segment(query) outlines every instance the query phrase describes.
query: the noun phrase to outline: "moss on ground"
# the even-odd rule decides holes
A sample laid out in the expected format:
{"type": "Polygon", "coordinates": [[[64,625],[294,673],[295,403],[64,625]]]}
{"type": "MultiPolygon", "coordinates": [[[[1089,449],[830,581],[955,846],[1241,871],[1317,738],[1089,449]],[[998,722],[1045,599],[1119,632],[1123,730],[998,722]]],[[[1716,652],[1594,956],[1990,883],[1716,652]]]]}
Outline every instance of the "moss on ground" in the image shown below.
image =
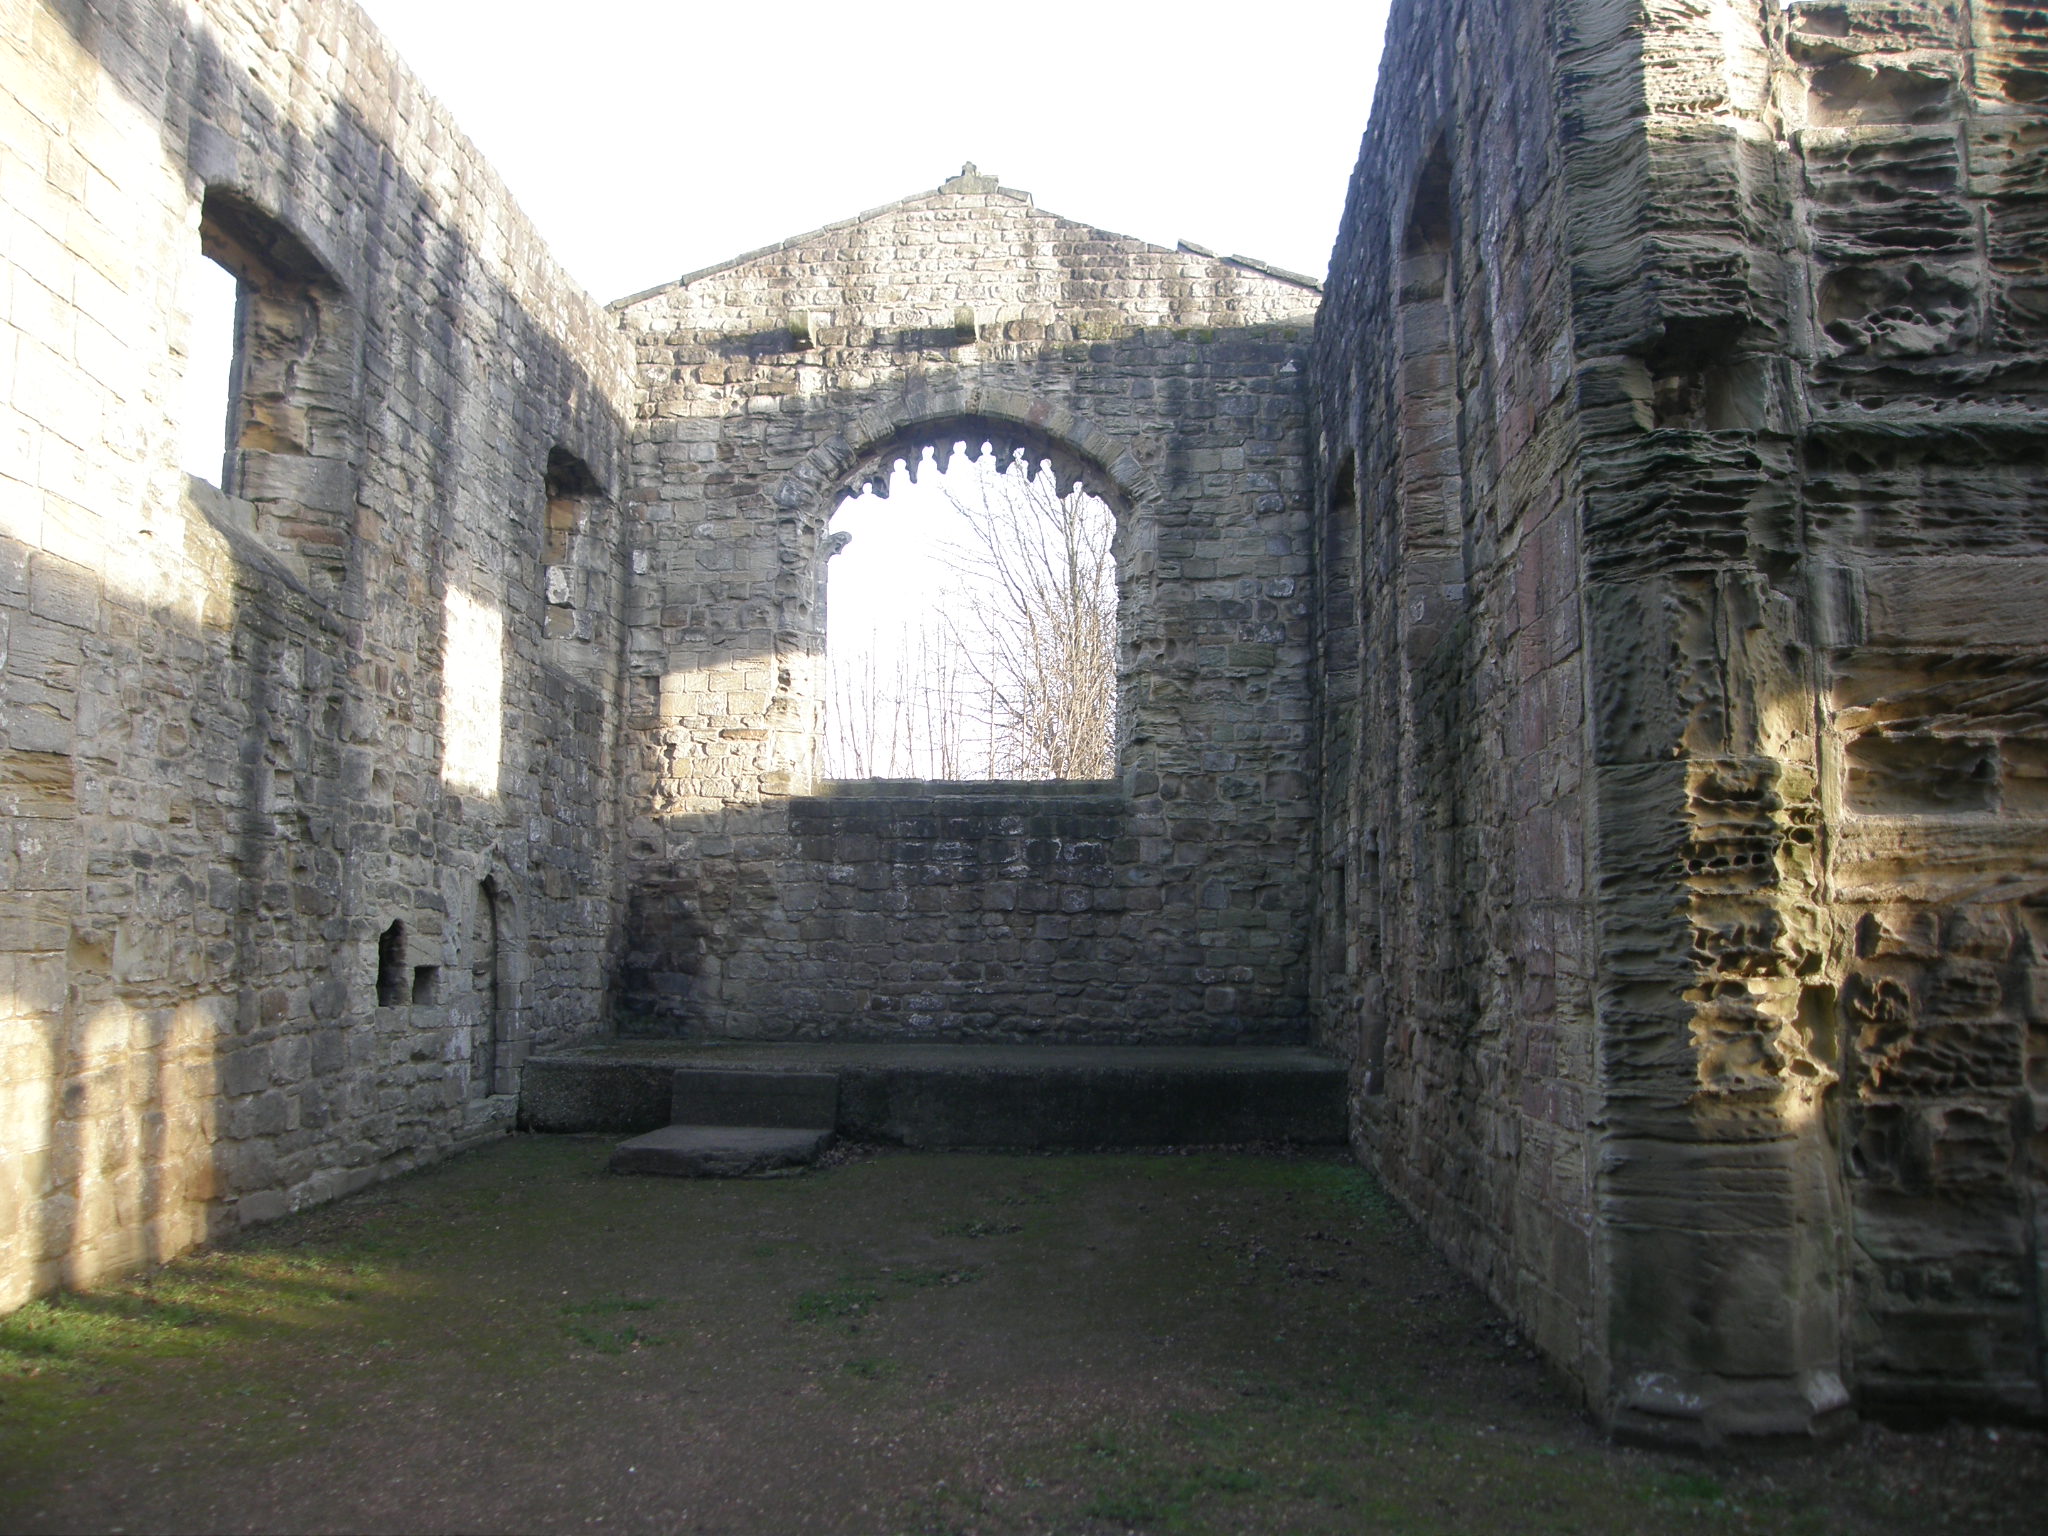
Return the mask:
{"type": "Polygon", "coordinates": [[[1615,1448],[1590,1431],[1512,1331],[1435,1257],[1364,1172],[1324,1157],[883,1155],[794,1179],[706,1184],[608,1177],[599,1140],[520,1137],[102,1291],[37,1303],[0,1322],[0,1530],[612,1530],[903,1533],[1639,1532],[2035,1531],[2048,1500],[2048,1454],[2039,1435],[1973,1429],[1910,1438],[1873,1429],[1815,1456],[1704,1462],[1615,1448]]]}

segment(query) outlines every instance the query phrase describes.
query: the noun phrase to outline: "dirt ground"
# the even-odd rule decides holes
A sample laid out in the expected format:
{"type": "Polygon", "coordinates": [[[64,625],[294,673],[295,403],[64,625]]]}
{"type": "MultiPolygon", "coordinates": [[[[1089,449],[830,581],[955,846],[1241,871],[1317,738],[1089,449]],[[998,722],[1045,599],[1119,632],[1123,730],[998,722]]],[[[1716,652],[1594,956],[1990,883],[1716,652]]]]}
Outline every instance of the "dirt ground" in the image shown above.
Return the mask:
{"type": "Polygon", "coordinates": [[[2048,1436],[2006,1428],[1905,1435],[1870,1428],[1819,1454],[1706,1461],[1615,1448],[1588,1428],[1529,1352],[1355,1167],[1325,1157],[876,1155],[791,1179],[702,1183],[609,1177],[603,1139],[515,1138],[105,1291],[32,1306],[0,1323],[0,1531],[41,1531],[922,1533],[1721,1532],[2048,1531],[2048,1436]]]}

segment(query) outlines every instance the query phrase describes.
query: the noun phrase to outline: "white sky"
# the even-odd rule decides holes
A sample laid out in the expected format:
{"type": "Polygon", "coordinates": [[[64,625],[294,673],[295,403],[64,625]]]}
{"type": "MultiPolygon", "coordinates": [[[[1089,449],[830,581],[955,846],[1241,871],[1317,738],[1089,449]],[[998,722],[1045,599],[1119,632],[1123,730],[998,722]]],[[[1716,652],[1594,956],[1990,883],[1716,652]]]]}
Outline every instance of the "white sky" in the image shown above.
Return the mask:
{"type": "Polygon", "coordinates": [[[723,0],[689,5],[622,0],[539,5],[528,0],[366,0],[364,9],[497,168],[561,261],[597,298],[608,301],[811,228],[933,187],[970,159],[1053,212],[1168,246],[1181,239],[1322,276],[1367,117],[1388,0],[1287,0],[1223,6],[1172,0],[1045,0],[1028,6],[932,0],[723,0]]]}
{"type": "MultiPolygon", "coordinates": [[[[539,4],[532,0],[362,0],[365,11],[491,161],[572,277],[606,301],[936,185],[971,160],[1056,213],[1167,246],[1181,239],[1322,277],[1370,104],[1389,0],[1282,0],[1226,7],[1175,0],[1040,0],[1034,5],[963,5],[957,0],[728,0],[690,5],[634,0],[539,4]]],[[[231,298],[211,269],[196,276],[182,459],[192,473],[218,481],[232,340],[231,298]]]]}
{"type": "Polygon", "coordinates": [[[220,485],[225,457],[231,382],[236,343],[237,283],[232,275],[210,259],[190,261],[183,276],[188,289],[180,298],[193,319],[178,398],[181,464],[187,472],[216,486],[220,485]]]}

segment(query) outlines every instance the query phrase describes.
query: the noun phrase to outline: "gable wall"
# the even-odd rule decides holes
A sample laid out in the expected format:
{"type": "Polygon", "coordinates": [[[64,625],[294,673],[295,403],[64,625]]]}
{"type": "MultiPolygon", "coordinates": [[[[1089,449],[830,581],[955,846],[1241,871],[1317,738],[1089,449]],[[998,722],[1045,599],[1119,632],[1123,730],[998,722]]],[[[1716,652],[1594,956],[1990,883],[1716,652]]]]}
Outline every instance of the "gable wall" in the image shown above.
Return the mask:
{"type": "Polygon", "coordinates": [[[1127,1040],[1294,1040],[1304,1030],[1309,718],[1304,361],[1314,290],[1188,252],[1168,252],[1047,215],[985,177],[962,176],[943,189],[765,252],[623,306],[644,389],[632,480],[637,560],[648,568],[633,612],[628,707],[634,725],[624,1003],[628,1028],[752,1037],[1127,1040]],[[959,436],[1053,453],[1117,508],[1123,658],[1120,783],[1082,820],[1015,787],[990,790],[955,822],[849,804],[827,814],[791,803],[818,790],[827,520],[839,499],[929,429],[943,450],[959,436]]]}

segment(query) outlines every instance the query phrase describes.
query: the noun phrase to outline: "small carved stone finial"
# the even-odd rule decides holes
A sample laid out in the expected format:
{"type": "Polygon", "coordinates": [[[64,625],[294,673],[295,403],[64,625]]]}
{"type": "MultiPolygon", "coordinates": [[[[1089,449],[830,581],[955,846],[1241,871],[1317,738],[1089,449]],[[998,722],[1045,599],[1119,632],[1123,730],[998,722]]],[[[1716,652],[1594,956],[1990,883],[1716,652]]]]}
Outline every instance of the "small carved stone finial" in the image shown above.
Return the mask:
{"type": "Polygon", "coordinates": [[[942,183],[940,191],[955,194],[984,194],[996,192],[1000,186],[999,178],[994,175],[980,172],[975,162],[967,161],[963,165],[959,175],[942,183]]]}

